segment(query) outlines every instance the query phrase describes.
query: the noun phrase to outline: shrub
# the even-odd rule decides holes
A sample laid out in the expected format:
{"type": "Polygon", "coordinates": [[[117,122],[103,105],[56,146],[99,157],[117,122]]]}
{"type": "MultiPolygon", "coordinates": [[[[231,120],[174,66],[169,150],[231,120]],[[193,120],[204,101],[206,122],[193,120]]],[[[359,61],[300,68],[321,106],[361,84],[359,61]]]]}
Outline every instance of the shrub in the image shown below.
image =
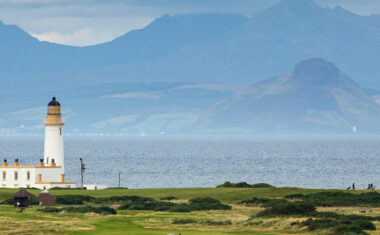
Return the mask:
{"type": "Polygon", "coordinates": [[[287,204],[282,204],[274,205],[271,207],[265,209],[257,214],[258,217],[268,217],[272,216],[291,215],[300,215],[305,214],[311,212],[315,212],[316,208],[313,205],[305,203],[285,203],[287,204]]]}
{"type": "Polygon", "coordinates": [[[318,206],[369,206],[380,206],[380,194],[376,192],[372,192],[357,194],[342,192],[338,192],[340,191],[334,192],[329,191],[327,192],[320,192],[312,194],[306,195],[304,196],[303,200],[318,206]]]}
{"type": "Polygon", "coordinates": [[[225,221],[215,221],[211,220],[199,221],[192,219],[176,219],[178,218],[174,219],[172,223],[175,224],[194,224],[198,223],[198,224],[215,225],[219,226],[222,225],[230,225],[233,223],[229,220],[225,221]]]}
{"type": "Polygon", "coordinates": [[[165,197],[161,197],[160,200],[170,200],[168,201],[178,199],[177,197],[173,196],[167,196],[165,197]]]}
{"type": "Polygon", "coordinates": [[[179,218],[175,218],[172,223],[175,224],[186,224],[197,223],[197,221],[193,219],[187,219],[179,218]]]}
{"type": "Polygon", "coordinates": [[[43,207],[45,208],[37,209],[37,211],[42,212],[55,213],[62,212],[63,210],[62,208],[50,207],[43,207]]]}
{"type": "Polygon", "coordinates": [[[85,202],[88,202],[95,199],[94,197],[86,195],[60,195],[56,196],[56,202],[57,204],[68,205],[82,205],[84,201],[85,202]]]}
{"type": "Polygon", "coordinates": [[[218,200],[211,198],[194,198],[189,200],[190,204],[190,210],[212,210],[230,210],[231,208],[231,206],[223,204],[218,200]]]}
{"type": "Polygon", "coordinates": [[[121,210],[144,210],[163,211],[168,211],[176,204],[169,202],[147,201],[131,201],[121,205],[118,209],[121,210]]]}
{"type": "Polygon", "coordinates": [[[254,205],[260,205],[263,207],[270,207],[274,205],[290,203],[286,200],[282,199],[276,199],[258,198],[254,197],[254,198],[247,200],[242,201],[237,204],[254,205]]]}
{"type": "Polygon", "coordinates": [[[229,220],[225,221],[219,221],[207,220],[203,222],[201,222],[202,224],[213,225],[230,225],[233,223],[229,220]]]}
{"type": "Polygon", "coordinates": [[[372,218],[367,218],[364,216],[342,215],[336,214],[333,219],[319,219],[315,220],[311,219],[311,218],[298,224],[301,226],[306,226],[310,230],[325,229],[329,229],[335,234],[345,234],[349,233],[360,234],[367,234],[362,230],[374,230],[376,229],[374,225],[370,220],[372,218]]]}
{"type": "Polygon", "coordinates": [[[190,205],[189,207],[189,204],[181,203],[180,204],[176,204],[168,211],[173,212],[191,212],[192,209],[190,205]]]}
{"type": "Polygon", "coordinates": [[[68,212],[75,213],[91,213],[89,212],[106,215],[112,214],[116,214],[117,213],[115,209],[105,206],[98,207],[88,206],[83,206],[81,207],[67,207],[63,208],[63,210],[68,212]]]}
{"type": "Polygon", "coordinates": [[[213,209],[218,210],[228,210],[232,208],[228,205],[224,205],[219,201],[215,199],[209,198],[195,198],[190,200],[190,203],[174,203],[170,202],[156,201],[152,199],[146,200],[147,198],[143,200],[130,201],[123,204],[117,209],[122,210],[148,210],[159,211],[182,212],[186,212],[204,210],[209,210],[213,209]]]}
{"type": "Polygon", "coordinates": [[[214,203],[220,204],[221,202],[219,200],[211,198],[194,198],[189,200],[189,202],[192,204],[205,204],[203,203],[210,204],[216,204],[214,203]]]}
{"type": "Polygon", "coordinates": [[[218,189],[218,187],[233,188],[265,188],[274,187],[274,186],[264,183],[253,184],[251,185],[245,182],[233,183],[232,183],[228,181],[222,184],[217,186],[218,189]]]}
{"type": "Polygon", "coordinates": [[[300,199],[305,197],[306,196],[301,193],[296,193],[294,194],[287,195],[283,198],[290,199],[300,199]]]}
{"type": "Polygon", "coordinates": [[[111,196],[113,197],[96,198],[91,201],[97,204],[107,203],[124,202],[128,201],[133,202],[140,202],[155,201],[153,200],[155,199],[151,198],[136,196],[111,196]]]}

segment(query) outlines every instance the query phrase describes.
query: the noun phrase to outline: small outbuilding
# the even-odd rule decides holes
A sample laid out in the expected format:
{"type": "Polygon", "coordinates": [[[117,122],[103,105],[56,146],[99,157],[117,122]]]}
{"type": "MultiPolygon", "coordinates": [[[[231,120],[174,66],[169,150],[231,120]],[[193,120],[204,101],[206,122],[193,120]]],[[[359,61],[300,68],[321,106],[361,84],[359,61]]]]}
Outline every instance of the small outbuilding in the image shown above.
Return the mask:
{"type": "Polygon", "coordinates": [[[42,206],[55,206],[56,204],[56,196],[52,195],[50,195],[50,193],[46,190],[42,191],[39,195],[39,205],[42,206]]]}
{"type": "Polygon", "coordinates": [[[13,196],[15,203],[14,201],[14,206],[17,207],[27,207],[32,204],[31,199],[35,196],[24,189],[19,190],[21,191],[16,192],[13,196]]]}

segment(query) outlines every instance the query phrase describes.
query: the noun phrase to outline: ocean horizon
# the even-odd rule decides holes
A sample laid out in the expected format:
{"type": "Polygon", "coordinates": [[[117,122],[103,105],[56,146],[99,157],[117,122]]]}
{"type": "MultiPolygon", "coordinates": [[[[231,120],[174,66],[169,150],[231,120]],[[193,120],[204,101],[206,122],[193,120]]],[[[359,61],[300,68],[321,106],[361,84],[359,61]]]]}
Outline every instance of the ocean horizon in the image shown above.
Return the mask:
{"type": "MultiPolygon", "coordinates": [[[[376,167],[380,162],[378,155],[380,151],[380,137],[372,136],[367,137],[349,136],[208,136],[121,136],[117,137],[71,136],[65,136],[65,164],[66,180],[80,182],[80,164],[79,159],[83,158],[86,168],[84,176],[84,184],[103,184],[109,187],[118,187],[118,178],[120,173],[121,181],[120,187],[137,188],[171,188],[214,187],[227,181],[236,182],[260,183],[264,182],[279,187],[326,188],[346,188],[354,182],[358,188],[366,188],[370,182],[379,182],[380,178],[379,171],[376,167]]],[[[17,157],[22,165],[36,165],[43,156],[43,136],[2,137],[0,139],[0,155],[12,165],[17,157]]]]}

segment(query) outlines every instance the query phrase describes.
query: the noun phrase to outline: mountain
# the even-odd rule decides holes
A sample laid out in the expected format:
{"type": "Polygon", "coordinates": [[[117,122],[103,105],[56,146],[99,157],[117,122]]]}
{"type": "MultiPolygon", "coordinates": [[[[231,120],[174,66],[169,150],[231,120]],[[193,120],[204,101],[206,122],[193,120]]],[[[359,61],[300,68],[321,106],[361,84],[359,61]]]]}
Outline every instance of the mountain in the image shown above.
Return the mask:
{"type": "MultiPolygon", "coordinates": [[[[238,28],[246,22],[247,18],[238,14],[220,13],[206,14],[179,15],[175,16],[164,15],[142,29],[131,31],[110,42],[88,47],[77,47],[60,45],[53,43],[41,42],[29,35],[17,26],[0,24],[0,79],[7,82],[7,88],[3,87],[4,91],[9,91],[9,86],[15,87],[28,86],[32,89],[39,89],[34,82],[43,81],[45,87],[54,88],[54,86],[69,87],[76,85],[84,85],[116,81],[110,75],[108,71],[110,67],[115,68],[140,61],[145,61],[159,58],[187,45],[201,42],[220,35],[228,31],[238,28]]],[[[117,73],[118,77],[124,82],[138,82],[136,78],[126,76],[122,73],[117,73]]]]}
{"type": "Polygon", "coordinates": [[[298,63],[291,72],[258,83],[241,91],[232,97],[224,99],[211,107],[203,116],[198,123],[200,129],[251,131],[257,133],[268,133],[273,134],[277,133],[292,134],[328,134],[352,133],[354,127],[361,133],[375,133],[380,131],[380,106],[354,82],[348,77],[338,70],[335,65],[319,58],[313,58],[298,63]]]}
{"type": "MultiPolygon", "coordinates": [[[[206,41],[186,46],[174,52],[156,60],[143,62],[131,65],[126,65],[122,68],[124,76],[136,77],[140,79],[153,78],[159,80],[205,82],[233,82],[243,84],[249,84],[264,77],[269,77],[284,73],[293,65],[299,61],[313,57],[322,57],[334,62],[362,85],[380,87],[378,76],[380,69],[377,62],[380,58],[380,25],[379,16],[362,16],[356,15],[340,7],[332,8],[324,8],[310,0],[283,0],[260,13],[253,16],[242,27],[206,41]]],[[[121,68],[110,72],[117,75],[121,68]]]]}

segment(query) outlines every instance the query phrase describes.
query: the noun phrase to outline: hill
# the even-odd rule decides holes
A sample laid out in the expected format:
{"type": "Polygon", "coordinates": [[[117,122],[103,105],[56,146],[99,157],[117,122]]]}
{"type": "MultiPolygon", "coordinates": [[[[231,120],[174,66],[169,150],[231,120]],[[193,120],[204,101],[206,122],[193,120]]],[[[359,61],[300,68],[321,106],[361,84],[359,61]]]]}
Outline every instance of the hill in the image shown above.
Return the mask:
{"type": "Polygon", "coordinates": [[[319,58],[314,58],[298,63],[291,72],[258,83],[238,93],[215,104],[205,113],[198,124],[203,128],[249,130],[258,133],[312,134],[335,133],[352,133],[354,125],[360,133],[369,133],[379,131],[380,111],[380,106],[354,82],[348,77],[338,70],[335,65],[319,58]]]}

